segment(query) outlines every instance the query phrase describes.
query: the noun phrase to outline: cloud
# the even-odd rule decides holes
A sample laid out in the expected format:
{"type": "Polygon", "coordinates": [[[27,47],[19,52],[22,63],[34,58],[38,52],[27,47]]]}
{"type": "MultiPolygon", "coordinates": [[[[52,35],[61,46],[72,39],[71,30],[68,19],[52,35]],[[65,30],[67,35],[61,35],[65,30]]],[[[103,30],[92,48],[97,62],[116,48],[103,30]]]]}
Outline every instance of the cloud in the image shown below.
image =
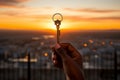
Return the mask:
{"type": "Polygon", "coordinates": [[[7,16],[12,17],[17,17],[30,18],[40,18],[38,19],[42,18],[46,18],[51,15],[47,12],[50,12],[52,8],[50,7],[39,7],[35,8],[29,7],[24,7],[22,8],[17,8],[6,10],[1,10],[0,12],[0,16],[5,16],[9,17],[7,16]],[[45,15],[45,16],[44,17],[44,15],[45,15]]]}
{"type": "Polygon", "coordinates": [[[94,18],[90,18],[92,19],[99,20],[120,20],[120,17],[98,17],[94,18]]]}
{"type": "Polygon", "coordinates": [[[69,21],[75,22],[86,21],[90,22],[94,21],[98,21],[111,20],[115,20],[113,21],[119,20],[120,22],[120,16],[113,16],[99,17],[88,17],[74,16],[64,16],[65,19],[69,21]]]}
{"type": "Polygon", "coordinates": [[[24,18],[28,19],[32,19],[38,21],[43,21],[41,20],[45,21],[44,20],[49,18],[49,15],[44,15],[46,14],[42,15],[44,14],[30,14],[22,12],[12,11],[2,11],[4,12],[0,12],[0,15],[10,17],[22,18],[26,19],[24,18]]]}
{"type": "Polygon", "coordinates": [[[0,7],[22,7],[24,5],[18,5],[21,3],[29,1],[30,0],[0,0],[0,7]]]}
{"type": "Polygon", "coordinates": [[[77,12],[83,12],[96,13],[109,13],[116,12],[120,12],[120,10],[116,10],[108,9],[104,10],[103,8],[103,10],[99,9],[88,8],[80,9],[68,8],[64,8],[64,10],[77,12]]]}
{"type": "MultiPolygon", "coordinates": [[[[39,22],[43,20],[43,21],[50,20],[51,20],[52,15],[54,11],[54,8],[52,7],[34,7],[36,8],[30,7],[26,7],[22,8],[18,8],[20,9],[16,8],[8,10],[1,10],[0,12],[0,16],[14,17],[28,19],[32,20],[39,21],[39,22]]],[[[79,13],[80,12],[82,12],[81,11],[77,12],[77,15],[73,14],[75,15],[71,14],[65,13],[63,16],[65,20],[70,21],[80,22],[81,21],[89,21],[87,22],[98,21],[112,20],[116,21],[120,20],[120,17],[118,13],[116,16],[116,13],[114,15],[113,13],[109,15],[108,14],[104,15],[103,14],[97,15],[85,15],[87,14],[83,15],[80,14],[79,16],[79,13]]],[[[76,10],[78,11],[79,10],[78,9],[66,8],[68,9],[66,10],[70,10],[68,11],[73,12],[75,10],[76,12],[76,10]]],[[[113,11],[115,10],[107,10],[106,13],[110,12],[119,12],[119,10],[113,11]]],[[[105,12],[103,9],[102,12],[103,10],[105,14],[105,12]]],[[[79,9],[80,11],[82,9],[79,9]]],[[[100,10],[95,10],[98,11],[100,10]]],[[[93,12],[92,10],[91,12],[93,12]]]]}
{"type": "Polygon", "coordinates": [[[0,11],[0,17],[1,15],[4,19],[4,17],[7,18],[5,17],[14,18],[23,19],[35,22],[42,22],[49,21],[50,18],[51,20],[51,15],[43,11],[46,10],[44,11],[52,9],[49,7],[45,8],[47,7],[39,8],[30,8],[26,7],[24,8],[18,8],[20,9],[16,8],[15,8],[11,10],[6,10],[0,11]]]}
{"type": "Polygon", "coordinates": [[[97,21],[104,21],[107,20],[105,21],[112,20],[116,21],[117,19],[117,21],[120,20],[120,16],[119,13],[120,15],[120,10],[110,9],[102,9],[88,8],[77,8],[79,9],[75,8],[77,9],[73,8],[64,8],[63,10],[67,12],[65,13],[71,13],[66,16],[63,17],[65,18],[69,21],[77,21],[75,22],[79,21],[77,22],[82,21],[90,21],[88,22],[97,21]]]}
{"type": "Polygon", "coordinates": [[[0,12],[0,15],[9,16],[19,16],[21,13],[14,11],[2,11],[4,12],[0,12]]]}

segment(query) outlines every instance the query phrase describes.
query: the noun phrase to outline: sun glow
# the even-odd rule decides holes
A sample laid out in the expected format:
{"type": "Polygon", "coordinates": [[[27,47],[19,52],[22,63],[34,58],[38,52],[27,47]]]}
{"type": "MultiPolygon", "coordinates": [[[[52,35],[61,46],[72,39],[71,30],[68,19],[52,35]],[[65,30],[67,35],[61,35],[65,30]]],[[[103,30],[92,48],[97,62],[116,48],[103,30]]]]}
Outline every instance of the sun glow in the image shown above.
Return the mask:
{"type": "MultiPolygon", "coordinates": [[[[56,26],[53,21],[51,21],[43,25],[46,26],[47,30],[48,29],[56,30],[56,26]]],[[[60,29],[67,29],[69,27],[69,23],[64,21],[62,21],[60,27],[60,29]]]]}
{"type": "Polygon", "coordinates": [[[119,16],[120,12],[119,4],[119,0],[114,1],[114,0],[109,1],[107,0],[98,0],[94,1],[87,0],[79,2],[79,0],[76,1],[72,0],[54,0],[51,4],[51,0],[11,0],[7,0],[5,1],[0,0],[0,2],[2,1],[2,3],[0,5],[0,30],[27,30],[44,31],[48,30],[55,31],[56,29],[56,27],[53,22],[52,17],[54,13],[61,13],[63,16],[63,22],[62,20],[60,27],[60,31],[61,29],[64,31],[73,31],[90,30],[120,30],[120,20],[119,16]],[[113,4],[114,2],[115,6],[113,4]],[[31,2],[26,2],[29,1],[31,2]],[[68,4],[67,6],[65,5],[68,4]],[[103,3],[104,1],[104,5],[103,3]],[[57,3],[59,4],[56,4],[57,3]]]}

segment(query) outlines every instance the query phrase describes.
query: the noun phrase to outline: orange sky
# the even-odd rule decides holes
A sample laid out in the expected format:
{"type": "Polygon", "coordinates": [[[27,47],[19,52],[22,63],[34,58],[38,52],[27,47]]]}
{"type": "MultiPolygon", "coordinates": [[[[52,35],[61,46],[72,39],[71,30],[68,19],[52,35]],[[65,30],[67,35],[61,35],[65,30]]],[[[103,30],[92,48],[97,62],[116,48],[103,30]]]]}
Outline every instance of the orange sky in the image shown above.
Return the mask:
{"type": "Polygon", "coordinates": [[[112,5],[112,0],[110,0],[109,4],[106,2],[109,0],[106,0],[104,5],[102,5],[102,0],[100,2],[97,0],[92,0],[94,1],[92,4],[92,2],[87,5],[87,4],[89,1],[90,0],[86,0],[86,2],[77,0],[76,2],[73,2],[70,0],[65,1],[64,3],[60,2],[57,0],[59,5],[53,5],[57,3],[52,4],[48,3],[52,0],[34,0],[36,1],[30,0],[11,0],[12,5],[9,2],[5,1],[0,1],[0,29],[15,30],[45,30],[56,29],[54,23],[51,18],[54,13],[58,12],[62,14],[64,19],[63,20],[61,25],[61,29],[67,30],[77,30],[75,31],[84,30],[120,30],[120,9],[118,4],[120,1],[116,0],[118,3],[117,2],[113,2],[114,5],[112,5]],[[66,7],[66,4],[68,4],[68,5],[66,7]],[[68,1],[69,3],[69,5],[67,2],[68,1]],[[38,5],[40,4],[41,2],[41,5],[38,5]],[[73,5],[72,3],[73,3],[75,4],[73,5]],[[94,2],[96,1],[97,3],[94,2]],[[39,1],[39,4],[38,3],[39,1]],[[100,5],[97,5],[98,4],[100,5]],[[106,5],[108,6],[105,6],[106,5]]]}

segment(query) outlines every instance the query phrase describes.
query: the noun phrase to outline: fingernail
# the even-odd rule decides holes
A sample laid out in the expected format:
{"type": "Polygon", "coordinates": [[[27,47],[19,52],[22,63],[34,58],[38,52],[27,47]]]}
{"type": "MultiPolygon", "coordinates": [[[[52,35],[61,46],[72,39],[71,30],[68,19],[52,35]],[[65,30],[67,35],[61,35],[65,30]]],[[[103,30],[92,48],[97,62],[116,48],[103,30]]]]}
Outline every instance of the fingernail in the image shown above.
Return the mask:
{"type": "Polygon", "coordinates": [[[55,47],[55,49],[59,49],[61,46],[58,44],[56,44],[55,47]]]}
{"type": "Polygon", "coordinates": [[[54,65],[56,62],[54,59],[53,61],[54,65]]]}

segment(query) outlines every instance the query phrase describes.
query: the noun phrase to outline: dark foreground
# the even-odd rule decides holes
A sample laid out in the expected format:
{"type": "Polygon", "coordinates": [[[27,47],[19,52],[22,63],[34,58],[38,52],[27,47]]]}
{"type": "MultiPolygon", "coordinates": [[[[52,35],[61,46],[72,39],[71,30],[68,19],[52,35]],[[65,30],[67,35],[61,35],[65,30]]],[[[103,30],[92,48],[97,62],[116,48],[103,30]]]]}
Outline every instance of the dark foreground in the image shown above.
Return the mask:
{"type": "MultiPolygon", "coordinates": [[[[12,69],[0,69],[0,80],[28,80],[30,77],[30,80],[65,80],[65,76],[62,70],[54,69],[31,69],[31,74],[28,79],[28,73],[27,69],[14,69],[10,68],[12,69]]],[[[106,70],[102,69],[87,69],[83,70],[85,71],[85,80],[115,80],[114,77],[114,70],[110,70],[104,69],[106,70]]],[[[118,80],[120,80],[120,72],[118,72],[118,80]]]]}

